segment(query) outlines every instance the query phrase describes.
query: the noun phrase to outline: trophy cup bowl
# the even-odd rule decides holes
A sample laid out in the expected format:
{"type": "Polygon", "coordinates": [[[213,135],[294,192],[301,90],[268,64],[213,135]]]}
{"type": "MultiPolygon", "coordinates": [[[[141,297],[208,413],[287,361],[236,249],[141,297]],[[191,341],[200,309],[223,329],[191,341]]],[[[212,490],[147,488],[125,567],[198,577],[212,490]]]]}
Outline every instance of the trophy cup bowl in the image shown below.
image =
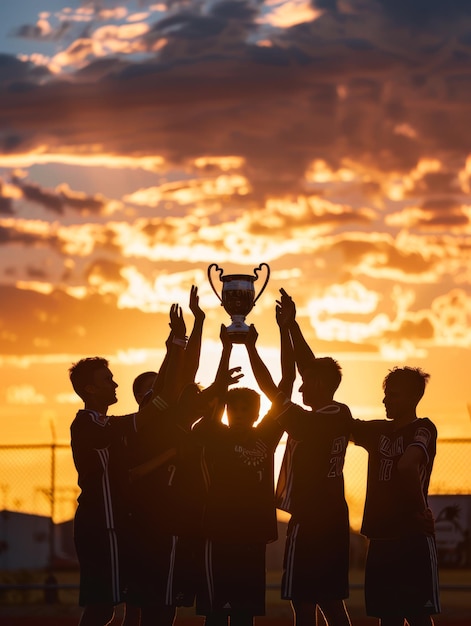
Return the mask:
{"type": "Polygon", "coordinates": [[[268,283],[270,272],[268,264],[262,263],[256,268],[254,268],[254,275],[237,274],[227,275],[223,276],[223,269],[213,262],[208,268],[208,279],[213,290],[224,308],[231,318],[232,322],[226,329],[233,343],[244,343],[249,327],[245,322],[245,318],[252,309],[268,283]],[[257,296],[255,296],[255,288],[254,283],[258,278],[258,274],[264,266],[267,272],[265,281],[257,296]],[[219,279],[222,283],[222,293],[220,297],[213,283],[211,273],[214,268],[214,272],[219,272],[219,279]]]}

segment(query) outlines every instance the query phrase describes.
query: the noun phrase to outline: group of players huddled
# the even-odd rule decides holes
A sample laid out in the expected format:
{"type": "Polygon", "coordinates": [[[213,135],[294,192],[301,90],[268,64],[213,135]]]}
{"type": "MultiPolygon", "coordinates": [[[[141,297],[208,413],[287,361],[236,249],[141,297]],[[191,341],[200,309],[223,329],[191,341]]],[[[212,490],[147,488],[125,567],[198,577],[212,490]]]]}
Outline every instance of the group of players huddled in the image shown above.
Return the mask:
{"type": "Polygon", "coordinates": [[[318,611],[329,626],[351,625],[345,601],[349,593],[349,516],[344,494],[343,465],[349,440],[365,448],[369,454],[367,493],[361,532],[369,539],[364,589],[367,614],[380,618],[382,626],[430,626],[433,614],[440,612],[433,518],[426,499],[436,447],[437,430],[429,418],[417,418],[416,409],[430,376],[418,368],[404,367],[391,369],[383,382],[386,419],[367,421],[353,419],[349,407],[333,399],[342,377],[340,365],[332,357],[316,357],[304,338],[296,319],[296,305],[283,288],[274,309],[280,333],[281,381],[276,384],[256,348],[258,333],[252,324],[244,342],[257,384],[273,405],[260,422],[260,393],[237,384],[243,375],[239,367],[229,367],[233,340],[221,325],[221,357],[213,385],[203,389],[196,384],[205,315],[199,304],[198,289],[191,287],[189,306],[194,318],[189,339],[180,305],[170,307],[167,352],[158,372],[144,372],[135,379],[133,389],[139,409],[133,415],[108,416],[108,407],[115,403],[117,386],[107,360],[100,357],[83,358],[69,369],[72,386],[84,403],[71,425],[71,443],[80,490],[73,534],[80,567],[81,626],[103,626],[112,621],[116,604],[126,603],[123,626],[172,626],[178,607],[194,607],[207,626],[252,626],[255,616],[265,615],[265,556],[267,543],[277,540],[277,507],[289,513],[280,596],[291,602],[295,626],[315,626],[318,611]],[[284,431],[288,436],[280,472],[275,485],[274,455],[284,431]],[[297,369],[302,379],[301,391],[305,408],[290,401],[297,369]],[[227,425],[221,419],[226,411],[227,425]]]}

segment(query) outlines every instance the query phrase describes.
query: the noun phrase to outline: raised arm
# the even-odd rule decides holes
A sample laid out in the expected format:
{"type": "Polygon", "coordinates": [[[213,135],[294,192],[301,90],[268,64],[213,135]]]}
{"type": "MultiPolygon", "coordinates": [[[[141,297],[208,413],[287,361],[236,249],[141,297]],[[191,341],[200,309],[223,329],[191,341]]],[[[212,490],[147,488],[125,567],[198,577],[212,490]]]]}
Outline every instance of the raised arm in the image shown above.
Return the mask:
{"type": "Polygon", "coordinates": [[[280,332],[280,344],[281,348],[280,352],[281,358],[281,379],[278,385],[279,390],[286,394],[287,397],[291,397],[293,387],[296,376],[296,368],[294,351],[289,330],[289,318],[285,316],[280,302],[277,302],[276,309],[276,319],[280,332]]]}
{"type": "Polygon", "coordinates": [[[412,518],[411,525],[415,530],[428,535],[433,535],[434,531],[434,522],[433,515],[427,504],[423,491],[421,476],[423,468],[426,463],[426,456],[424,450],[419,446],[411,445],[406,448],[398,463],[398,470],[402,485],[404,501],[408,503],[412,518]]]}
{"type": "Polygon", "coordinates": [[[186,328],[181,309],[177,304],[173,304],[170,309],[170,323],[171,333],[168,342],[168,358],[165,368],[164,379],[162,383],[158,388],[154,385],[151,400],[142,408],[136,413],[136,423],[139,428],[139,421],[148,419],[154,415],[156,410],[164,410],[170,405],[176,402],[179,393],[181,389],[181,384],[180,373],[182,369],[185,349],[186,345],[186,328]]]}
{"type": "Polygon", "coordinates": [[[279,391],[278,387],[276,386],[268,369],[260,356],[256,347],[256,342],[258,335],[254,325],[252,324],[248,333],[245,343],[253,372],[258,385],[264,394],[273,402],[279,391]]]}
{"type": "Polygon", "coordinates": [[[216,397],[223,401],[229,386],[238,382],[243,376],[240,366],[229,368],[230,357],[232,350],[232,342],[228,334],[225,326],[221,324],[220,337],[222,344],[222,351],[218,368],[214,382],[207,388],[202,391],[200,395],[201,399],[206,405],[216,397]]]}
{"type": "Polygon", "coordinates": [[[294,302],[284,289],[280,289],[281,296],[280,305],[283,313],[286,317],[294,350],[295,361],[301,374],[305,368],[316,356],[306,341],[296,320],[296,307],[294,302]]]}
{"type": "Polygon", "coordinates": [[[165,381],[166,372],[170,355],[170,348],[172,344],[173,333],[171,329],[169,335],[165,343],[166,347],[166,353],[158,372],[153,385],[153,390],[157,393],[163,388],[165,381]]]}
{"type": "Polygon", "coordinates": [[[203,326],[205,318],[205,314],[199,305],[198,287],[192,285],[190,293],[189,307],[194,317],[194,322],[192,331],[189,338],[185,354],[183,373],[183,384],[194,382],[199,365],[201,350],[203,326]]]}

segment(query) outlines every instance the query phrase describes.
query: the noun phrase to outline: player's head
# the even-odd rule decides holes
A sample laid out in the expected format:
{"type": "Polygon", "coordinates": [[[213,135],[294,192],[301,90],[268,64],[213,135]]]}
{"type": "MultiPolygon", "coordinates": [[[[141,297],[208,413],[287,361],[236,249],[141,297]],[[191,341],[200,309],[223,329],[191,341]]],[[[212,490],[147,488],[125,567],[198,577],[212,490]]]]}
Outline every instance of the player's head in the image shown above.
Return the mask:
{"type": "Polygon", "coordinates": [[[384,379],[383,384],[384,396],[383,401],[386,411],[386,417],[392,420],[410,415],[415,415],[415,409],[424,394],[425,388],[430,376],[420,368],[405,367],[395,367],[388,373],[384,379]]]}
{"type": "Polygon", "coordinates": [[[73,387],[78,396],[87,403],[92,401],[101,406],[108,406],[117,402],[116,391],[118,385],[113,379],[113,375],[109,369],[107,359],[100,357],[87,357],[72,365],[69,369],[69,376],[73,387]]]}
{"type": "Polygon", "coordinates": [[[226,404],[228,424],[230,428],[240,428],[242,429],[251,428],[258,419],[260,410],[260,394],[252,389],[241,387],[237,387],[229,390],[226,396],[226,404]]]}
{"type": "Polygon", "coordinates": [[[337,361],[330,357],[324,357],[320,358],[314,358],[306,365],[302,371],[302,378],[303,382],[300,388],[303,398],[303,402],[308,406],[316,406],[318,402],[332,399],[342,379],[342,372],[341,367],[337,361]]]}
{"type": "Polygon", "coordinates": [[[193,382],[186,385],[181,392],[177,401],[177,407],[178,423],[186,428],[190,428],[192,424],[200,418],[206,407],[202,405],[200,396],[201,392],[201,388],[199,384],[193,382]]]}
{"type": "Polygon", "coordinates": [[[157,373],[153,371],[147,371],[141,373],[134,379],[132,388],[133,392],[136,402],[140,405],[144,397],[152,388],[156,379],[157,373]]]}

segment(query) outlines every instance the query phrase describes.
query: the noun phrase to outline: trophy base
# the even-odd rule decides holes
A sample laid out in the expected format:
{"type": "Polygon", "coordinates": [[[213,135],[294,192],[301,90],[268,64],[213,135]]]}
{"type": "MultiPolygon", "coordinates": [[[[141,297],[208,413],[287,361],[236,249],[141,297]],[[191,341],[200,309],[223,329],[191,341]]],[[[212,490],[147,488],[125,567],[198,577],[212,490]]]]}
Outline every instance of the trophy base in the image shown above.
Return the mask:
{"type": "Polygon", "coordinates": [[[227,331],[232,343],[245,343],[247,335],[250,329],[250,327],[242,321],[236,320],[231,325],[227,327],[227,331]]]}

